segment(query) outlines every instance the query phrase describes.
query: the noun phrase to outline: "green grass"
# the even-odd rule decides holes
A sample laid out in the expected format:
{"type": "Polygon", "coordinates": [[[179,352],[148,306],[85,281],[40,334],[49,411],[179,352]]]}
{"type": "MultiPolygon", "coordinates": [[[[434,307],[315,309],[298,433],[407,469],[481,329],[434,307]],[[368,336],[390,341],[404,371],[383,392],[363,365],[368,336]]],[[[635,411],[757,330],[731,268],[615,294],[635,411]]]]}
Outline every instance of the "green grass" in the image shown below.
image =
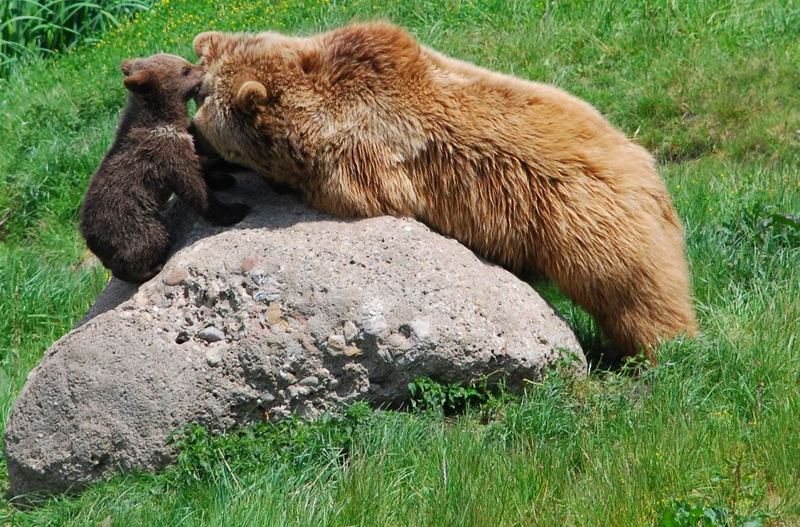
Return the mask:
{"type": "Polygon", "coordinates": [[[65,50],[79,42],[86,42],[94,35],[116,26],[133,12],[145,10],[153,4],[154,0],[14,0],[5,0],[0,6],[0,77],[6,76],[20,64],[34,56],[57,53],[65,50]]]}
{"type": "MultiPolygon", "coordinates": [[[[124,97],[118,65],[123,58],[169,50],[189,57],[192,37],[201,30],[273,29],[307,33],[355,19],[387,18],[405,25],[423,41],[451,55],[528,78],[554,83],[592,102],[616,124],[655,153],[686,225],[701,337],[664,346],[661,365],[640,375],[597,371],[574,383],[554,375],[520,397],[492,396],[486,404],[458,416],[354,409],[349,417],[309,424],[293,421],[214,439],[195,429],[182,438],[185,454],[178,466],[157,475],[129,474],[92,487],[79,497],[43,499],[37,508],[21,510],[6,502],[0,503],[0,524],[39,525],[673,525],[800,524],[800,228],[787,214],[800,214],[800,70],[797,66],[800,8],[790,1],[670,2],[600,1],[596,2],[368,0],[305,2],[171,0],[107,33],[101,40],[49,60],[34,60],[14,78],[0,82],[0,372],[0,415],[4,423],[26,376],[46,348],[80,317],[104,284],[105,272],[80,266],[84,248],[76,230],[77,208],[89,178],[110,142],[124,97]]],[[[592,323],[560,296],[547,292],[588,343],[595,335],[592,323]]],[[[0,469],[0,489],[7,488],[5,471],[0,469]]]]}

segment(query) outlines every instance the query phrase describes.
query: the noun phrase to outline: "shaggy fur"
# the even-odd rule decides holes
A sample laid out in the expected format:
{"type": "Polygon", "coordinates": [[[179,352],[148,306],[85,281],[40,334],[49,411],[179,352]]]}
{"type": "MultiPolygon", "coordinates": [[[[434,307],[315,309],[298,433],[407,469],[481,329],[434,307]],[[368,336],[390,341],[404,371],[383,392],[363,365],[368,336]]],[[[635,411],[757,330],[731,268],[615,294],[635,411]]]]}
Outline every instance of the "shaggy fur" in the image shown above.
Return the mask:
{"type": "Polygon", "coordinates": [[[242,219],[249,209],[243,204],[222,204],[207,190],[210,182],[215,188],[231,185],[231,176],[213,173],[209,184],[204,180],[199,159],[195,152],[192,136],[187,131],[188,120],[186,104],[199,88],[203,73],[202,68],[174,55],[159,54],[148,58],[124,61],[121,67],[125,75],[124,84],[131,93],[119,125],[115,141],[91,181],[81,209],[80,228],[89,248],[117,278],[131,282],[144,282],[160,271],[167,255],[170,243],[170,236],[161,214],[161,209],[173,192],[206,219],[219,225],[230,225],[242,219]]]}
{"type": "Polygon", "coordinates": [[[414,217],[516,273],[545,275],[594,316],[619,353],[630,355],[683,332],[694,334],[695,328],[682,226],[651,156],[610,125],[592,106],[554,87],[488,71],[421,46],[404,30],[385,23],[366,23],[305,38],[295,38],[273,33],[250,35],[204,32],[195,38],[195,51],[208,71],[199,97],[204,101],[193,123],[225,158],[253,168],[267,178],[293,186],[313,207],[341,216],[366,217],[387,214],[414,217]]]}

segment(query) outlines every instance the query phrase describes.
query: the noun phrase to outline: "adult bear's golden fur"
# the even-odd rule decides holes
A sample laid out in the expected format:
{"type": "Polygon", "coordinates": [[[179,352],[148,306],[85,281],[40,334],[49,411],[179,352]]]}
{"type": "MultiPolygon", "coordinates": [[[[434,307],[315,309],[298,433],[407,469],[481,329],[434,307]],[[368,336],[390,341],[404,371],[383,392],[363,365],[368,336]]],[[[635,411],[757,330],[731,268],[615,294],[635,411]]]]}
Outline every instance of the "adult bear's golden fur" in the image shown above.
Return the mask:
{"type": "Polygon", "coordinates": [[[341,216],[401,215],[417,218],[439,232],[454,237],[483,256],[515,272],[544,274],[595,317],[618,351],[628,356],[682,332],[694,334],[695,328],[682,226],[651,156],[610,125],[592,106],[554,87],[495,73],[442,55],[419,44],[403,30],[385,23],[366,23],[300,39],[269,32],[253,35],[207,32],[195,37],[195,50],[207,70],[201,94],[204,101],[193,122],[225,158],[255,169],[268,179],[294,186],[313,207],[341,216]]]}

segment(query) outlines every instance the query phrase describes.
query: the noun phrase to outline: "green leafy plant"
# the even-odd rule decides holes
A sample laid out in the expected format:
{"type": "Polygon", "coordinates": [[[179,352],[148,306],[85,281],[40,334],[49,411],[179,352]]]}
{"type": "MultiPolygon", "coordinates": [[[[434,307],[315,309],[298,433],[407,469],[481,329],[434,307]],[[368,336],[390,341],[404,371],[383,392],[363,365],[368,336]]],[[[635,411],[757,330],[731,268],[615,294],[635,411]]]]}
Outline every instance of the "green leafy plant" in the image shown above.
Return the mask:
{"type": "Polygon", "coordinates": [[[789,244],[795,246],[800,245],[800,216],[791,214],[779,213],[774,213],[766,217],[760,224],[761,231],[768,231],[774,236],[782,238],[789,244]]]}
{"type": "Polygon", "coordinates": [[[707,507],[682,500],[674,500],[664,512],[659,525],[663,527],[722,527],[728,525],[729,511],[723,508],[715,507],[707,507]]]}
{"type": "Polygon", "coordinates": [[[355,430],[368,421],[373,412],[366,403],[355,403],[348,408],[343,416],[326,415],[315,421],[308,421],[294,416],[276,423],[262,423],[234,430],[225,434],[215,434],[200,425],[193,424],[175,431],[168,441],[178,449],[177,472],[181,481],[187,477],[199,481],[206,481],[222,469],[235,473],[244,470],[252,470],[256,467],[268,467],[277,462],[289,462],[295,466],[314,464],[338,463],[346,454],[352,441],[355,430]]]}
{"type": "Polygon", "coordinates": [[[724,223],[721,230],[728,238],[730,243],[740,248],[747,245],[766,246],[771,248],[800,245],[800,216],[788,213],[776,212],[769,206],[761,202],[756,202],[744,207],[738,216],[724,223]]]}
{"type": "Polygon", "coordinates": [[[461,413],[469,407],[479,405],[488,399],[488,390],[485,385],[464,385],[460,383],[443,384],[426,377],[416,379],[408,385],[410,398],[409,403],[413,410],[422,412],[427,411],[448,414],[461,413]]]}
{"type": "Polygon", "coordinates": [[[712,487],[703,492],[695,491],[693,494],[701,497],[694,499],[671,499],[663,511],[658,526],[663,527],[763,527],[765,520],[771,518],[771,514],[763,512],[744,513],[743,510],[752,510],[752,505],[761,501],[762,493],[756,478],[743,478],[743,451],[740,450],[728,460],[726,469],[720,474],[710,479],[712,487]],[[703,495],[712,490],[718,494],[713,500],[703,495]]]}
{"type": "Polygon", "coordinates": [[[657,525],[659,527],[761,527],[765,525],[765,520],[772,516],[766,514],[757,514],[739,518],[728,508],[717,506],[708,506],[685,500],[672,500],[665,509],[657,525]]]}

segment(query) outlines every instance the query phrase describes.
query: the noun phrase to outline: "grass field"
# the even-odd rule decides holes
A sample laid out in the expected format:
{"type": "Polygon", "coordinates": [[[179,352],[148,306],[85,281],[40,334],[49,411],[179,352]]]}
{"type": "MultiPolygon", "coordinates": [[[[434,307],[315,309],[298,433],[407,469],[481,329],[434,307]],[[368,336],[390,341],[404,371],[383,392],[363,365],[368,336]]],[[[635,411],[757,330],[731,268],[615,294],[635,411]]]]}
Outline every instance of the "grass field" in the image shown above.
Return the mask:
{"type": "MultiPolygon", "coordinates": [[[[621,128],[655,153],[686,226],[701,337],[664,346],[660,365],[637,376],[624,372],[595,371],[586,380],[568,381],[555,374],[520,396],[494,396],[487,404],[452,418],[436,412],[383,412],[356,405],[346,417],[310,424],[294,421],[215,438],[195,429],[183,435],[180,464],[158,475],[131,474],[94,486],[79,497],[42,499],[33,510],[0,501],[0,525],[332,525],[464,525],[713,526],[800,525],[800,228],[795,215],[800,214],[800,6],[790,1],[683,2],[483,0],[353,0],[349,1],[163,0],[96,42],[52,59],[35,61],[0,86],[0,416],[5,423],[17,392],[45,349],[82,315],[105,283],[105,272],[82,265],[84,247],[76,229],[78,205],[89,178],[110,143],[124,96],[118,65],[123,58],[168,50],[189,57],[193,35],[205,29],[310,32],[356,19],[386,18],[405,25],[424,42],[447,53],[494,69],[558,85],[590,101],[621,128]]],[[[587,343],[595,337],[590,322],[565,300],[550,294],[587,343]]],[[[9,486],[0,460],[0,491],[9,486]]]]}

